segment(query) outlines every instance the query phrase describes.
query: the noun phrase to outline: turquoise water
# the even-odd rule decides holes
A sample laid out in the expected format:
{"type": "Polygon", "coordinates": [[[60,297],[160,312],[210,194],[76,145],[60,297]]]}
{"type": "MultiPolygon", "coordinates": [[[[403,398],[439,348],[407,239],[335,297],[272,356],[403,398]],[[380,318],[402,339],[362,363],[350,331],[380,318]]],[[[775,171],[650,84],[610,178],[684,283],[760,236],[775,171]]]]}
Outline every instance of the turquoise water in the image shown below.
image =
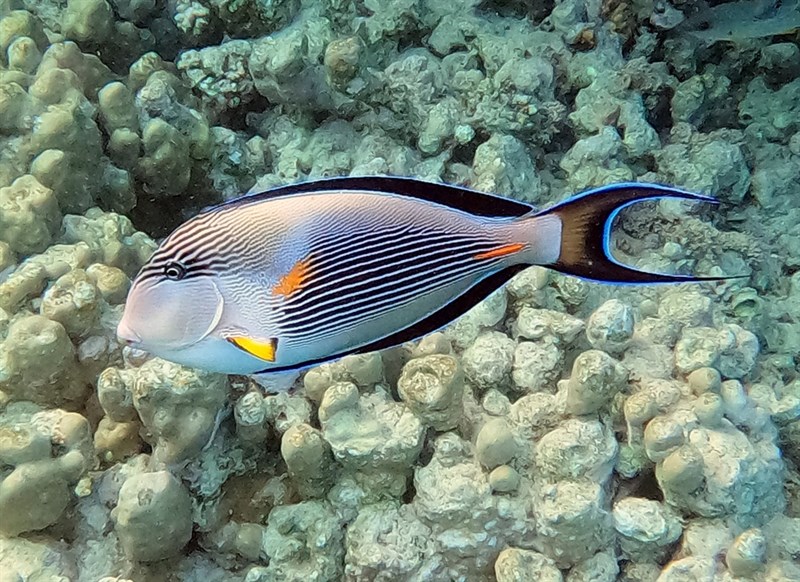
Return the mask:
{"type": "Polygon", "coordinates": [[[762,0],[700,4],[680,1],[268,0],[4,0],[0,13],[0,581],[314,580],[576,581],[800,580],[800,379],[800,241],[800,2],[762,0]],[[664,201],[635,204],[614,221],[611,252],[624,263],[653,272],[745,277],[720,283],[613,287],[531,266],[443,331],[390,350],[354,355],[309,369],[278,391],[269,382],[187,368],[125,345],[115,335],[133,278],[166,234],[208,206],[267,188],[324,177],[386,174],[467,186],[544,208],[590,188],[630,181],[661,183],[716,197],[719,205],[664,201]]]}

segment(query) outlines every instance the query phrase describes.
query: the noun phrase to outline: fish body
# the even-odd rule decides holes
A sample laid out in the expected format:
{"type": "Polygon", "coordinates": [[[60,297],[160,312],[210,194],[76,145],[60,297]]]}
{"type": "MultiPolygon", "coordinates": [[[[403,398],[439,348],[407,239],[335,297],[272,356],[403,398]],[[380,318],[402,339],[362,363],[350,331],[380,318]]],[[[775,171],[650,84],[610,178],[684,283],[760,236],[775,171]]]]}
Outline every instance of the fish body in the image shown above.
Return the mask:
{"type": "Polygon", "coordinates": [[[521,202],[457,187],[403,178],[369,177],[312,181],[245,197],[205,210],[170,233],[141,270],[133,283],[117,333],[122,340],[179,364],[225,373],[253,375],[296,371],[349,354],[387,348],[418,338],[448,324],[529,265],[541,265],[586,278],[615,283],[649,283],[697,280],[701,278],[653,274],[625,267],[612,258],[608,248],[612,219],[625,206],[649,198],[673,197],[709,201],[706,197],[655,184],[621,184],[588,192],[541,212],[521,202]]]}
{"type": "Polygon", "coordinates": [[[739,43],[765,37],[792,33],[800,29],[800,0],[741,0],[721,4],[701,10],[679,27],[689,34],[709,44],[724,41],[739,43]]]}

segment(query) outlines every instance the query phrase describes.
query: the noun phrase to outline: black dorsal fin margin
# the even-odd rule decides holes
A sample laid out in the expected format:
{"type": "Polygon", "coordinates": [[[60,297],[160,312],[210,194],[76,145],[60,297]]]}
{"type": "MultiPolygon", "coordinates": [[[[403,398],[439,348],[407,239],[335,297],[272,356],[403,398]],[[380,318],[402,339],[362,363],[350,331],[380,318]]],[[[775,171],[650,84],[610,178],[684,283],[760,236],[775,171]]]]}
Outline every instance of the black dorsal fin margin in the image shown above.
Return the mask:
{"type": "Polygon", "coordinates": [[[441,183],[425,181],[413,178],[394,176],[353,176],[316,179],[282,186],[243,196],[208,208],[204,212],[211,211],[237,205],[249,204],[292,195],[341,190],[377,192],[414,198],[453,208],[478,216],[504,218],[520,217],[531,212],[534,208],[529,204],[497,195],[482,192],[464,187],[441,183]]]}

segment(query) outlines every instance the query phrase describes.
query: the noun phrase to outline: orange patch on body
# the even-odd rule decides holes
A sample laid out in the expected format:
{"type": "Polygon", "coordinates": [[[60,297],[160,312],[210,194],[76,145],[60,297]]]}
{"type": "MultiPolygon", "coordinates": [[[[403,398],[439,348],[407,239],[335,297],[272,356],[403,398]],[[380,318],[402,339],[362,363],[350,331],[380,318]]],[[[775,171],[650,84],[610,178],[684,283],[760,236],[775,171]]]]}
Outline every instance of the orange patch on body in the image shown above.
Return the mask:
{"type": "Polygon", "coordinates": [[[526,244],[518,243],[505,245],[489,251],[477,254],[473,258],[477,260],[488,259],[500,257],[516,253],[524,248],[526,244]]]}
{"type": "Polygon", "coordinates": [[[300,290],[304,286],[308,279],[310,268],[310,259],[306,258],[297,262],[277,283],[272,290],[273,295],[281,295],[287,297],[300,290]]]}

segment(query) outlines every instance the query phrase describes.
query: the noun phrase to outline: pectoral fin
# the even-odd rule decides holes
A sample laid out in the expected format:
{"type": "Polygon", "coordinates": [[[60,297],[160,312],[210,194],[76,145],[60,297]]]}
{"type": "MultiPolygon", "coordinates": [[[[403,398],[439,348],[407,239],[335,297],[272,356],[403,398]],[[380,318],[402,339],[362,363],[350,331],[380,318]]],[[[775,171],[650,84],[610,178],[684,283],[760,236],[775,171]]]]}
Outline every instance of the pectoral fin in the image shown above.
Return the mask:
{"type": "Polygon", "coordinates": [[[268,362],[274,362],[276,357],[278,338],[254,338],[243,336],[229,336],[226,340],[242,350],[253,356],[268,362]]]}
{"type": "Polygon", "coordinates": [[[300,372],[293,369],[292,371],[275,373],[269,372],[251,375],[251,377],[267,394],[272,394],[289,391],[300,376],[300,372]]]}

